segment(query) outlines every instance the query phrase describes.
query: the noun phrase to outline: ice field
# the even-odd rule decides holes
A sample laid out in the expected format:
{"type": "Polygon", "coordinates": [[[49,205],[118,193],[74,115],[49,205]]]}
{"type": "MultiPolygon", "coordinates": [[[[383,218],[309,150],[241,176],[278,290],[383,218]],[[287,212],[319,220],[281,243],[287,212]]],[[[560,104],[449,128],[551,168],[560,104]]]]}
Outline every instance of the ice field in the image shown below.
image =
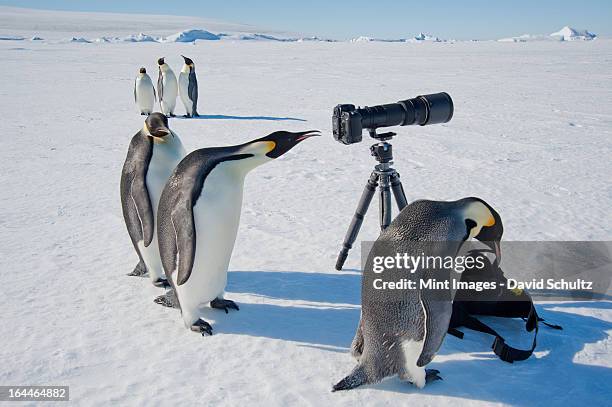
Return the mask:
{"type": "MultiPolygon", "coordinates": [[[[420,390],[395,378],[348,392],[330,393],[331,387],[355,366],[348,350],[359,318],[360,291],[359,248],[352,250],[343,272],[334,271],[335,258],[364,185],[375,163],[368,150],[374,141],[364,134],[364,142],[346,147],[332,140],[331,112],[336,103],[371,104],[389,103],[427,93],[447,91],[455,102],[455,117],[445,125],[395,128],[394,156],[408,199],[452,200],[467,196],[480,196],[498,210],[504,222],[505,240],[611,240],[612,223],[612,40],[513,43],[496,41],[431,43],[233,41],[70,43],[71,37],[127,36],[133,34],[170,35],[195,24],[176,18],[159,30],[132,28],[125,19],[66,19],[64,14],[24,14],[22,25],[16,10],[0,8],[0,38],[0,59],[2,67],[0,138],[1,142],[0,257],[3,285],[0,327],[0,385],[69,385],[71,405],[347,405],[556,405],[607,405],[612,397],[612,302],[539,303],[540,315],[566,328],[562,332],[541,327],[535,357],[509,365],[488,352],[492,337],[468,330],[463,341],[449,335],[431,365],[445,378],[420,390]],[[163,56],[178,75],[184,54],[195,61],[200,90],[199,119],[173,118],[169,124],[190,151],[201,147],[238,144],[278,130],[321,130],[322,137],[310,138],[277,160],[254,170],[246,179],[241,222],[231,264],[226,297],[239,303],[240,312],[209,311],[215,334],[206,338],[185,329],[178,312],[152,303],[163,292],[144,279],[125,276],[138,263],[120,212],[119,179],[129,140],[144,124],[134,105],[132,86],[141,65],[157,80],[156,58],[163,56]]],[[[522,321],[505,321],[496,325],[515,346],[529,346],[532,336],[524,333],[522,321]]],[[[373,240],[378,236],[377,202],[373,204],[358,239],[373,240]]],[[[223,26],[197,26],[219,32],[223,26]]],[[[179,100],[177,114],[184,114],[179,100]]]]}

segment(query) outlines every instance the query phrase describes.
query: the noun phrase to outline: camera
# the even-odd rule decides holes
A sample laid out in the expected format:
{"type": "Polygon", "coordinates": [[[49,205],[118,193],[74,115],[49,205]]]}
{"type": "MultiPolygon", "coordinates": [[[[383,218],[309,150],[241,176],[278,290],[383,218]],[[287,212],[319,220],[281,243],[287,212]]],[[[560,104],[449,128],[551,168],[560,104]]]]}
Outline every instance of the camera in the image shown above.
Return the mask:
{"type": "Polygon", "coordinates": [[[358,108],[350,104],[339,104],[334,108],[332,120],[334,139],[346,145],[362,142],[362,132],[364,128],[369,130],[371,136],[375,138],[384,139],[393,133],[377,135],[375,129],[381,127],[415,125],[417,124],[423,126],[431,124],[444,123],[450,121],[453,115],[454,108],[452,99],[446,92],[436,93],[437,94],[422,95],[395,103],[375,106],[358,108]]]}

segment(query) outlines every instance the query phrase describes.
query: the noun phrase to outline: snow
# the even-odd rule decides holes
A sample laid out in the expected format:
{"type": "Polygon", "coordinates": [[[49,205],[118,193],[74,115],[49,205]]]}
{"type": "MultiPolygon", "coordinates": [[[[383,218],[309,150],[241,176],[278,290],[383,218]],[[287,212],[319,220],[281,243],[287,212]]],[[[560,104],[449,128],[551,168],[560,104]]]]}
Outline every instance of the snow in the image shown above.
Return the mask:
{"type": "Polygon", "coordinates": [[[420,33],[415,36],[411,38],[405,39],[406,38],[389,39],[371,38],[373,37],[362,36],[351,39],[349,42],[398,42],[417,43],[426,42],[447,42],[444,40],[442,40],[435,36],[430,35],[422,33],[420,33]]]}
{"type": "MultiPolygon", "coordinates": [[[[608,405],[611,398],[612,302],[566,302],[538,304],[542,316],[565,327],[562,332],[541,327],[536,357],[510,365],[497,360],[489,350],[491,337],[467,330],[464,341],[449,336],[430,367],[439,369],[444,380],[419,390],[395,378],[346,393],[330,393],[331,386],[355,366],[348,350],[359,316],[360,291],[359,248],[352,250],[344,272],[334,271],[335,257],[373,163],[368,150],[371,140],[343,147],[331,138],[331,108],[338,103],[370,104],[387,103],[426,93],[448,91],[455,101],[455,117],[445,125],[394,128],[399,134],[393,141],[396,167],[400,172],[409,200],[423,198],[447,200],[474,195],[489,201],[503,216],[506,240],[611,240],[610,154],[612,150],[612,79],[607,68],[612,60],[612,41],[499,43],[494,41],[421,44],[369,42],[356,46],[344,42],[199,41],[194,44],[146,42],[127,44],[120,41],[86,45],[65,41],[70,38],[123,38],[137,32],[166,37],[188,26],[212,26],[174,18],[86,14],[73,18],[61,12],[12,12],[0,13],[0,36],[41,36],[46,41],[0,42],[4,78],[0,101],[5,111],[1,126],[0,268],[3,272],[0,384],[7,385],[42,384],[70,385],[71,402],[65,405],[469,405],[608,405]],[[247,177],[241,222],[230,269],[227,297],[240,304],[240,312],[208,312],[216,334],[204,338],[185,329],[177,311],[154,305],[153,298],[162,293],[147,280],[125,276],[138,262],[122,220],[118,189],[120,172],[130,138],[143,124],[133,104],[132,85],[139,67],[155,72],[157,58],[164,55],[176,72],[182,64],[181,53],[196,61],[200,90],[200,119],[171,119],[170,124],[188,149],[241,143],[278,130],[322,130],[323,136],[305,141],[283,157],[256,170],[247,177]],[[156,31],[154,21],[165,28],[156,31]]],[[[522,321],[488,321],[517,346],[526,346],[532,338],[522,332],[522,321]]],[[[378,233],[377,204],[373,203],[358,239],[375,239],[378,233]]],[[[219,22],[213,32],[239,32],[219,22]]],[[[244,33],[265,31],[242,27],[244,33]]]]}
{"type": "Polygon", "coordinates": [[[566,41],[583,40],[592,40],[597,37],[595,34],[591,33],[587,30],[579,30],[572,28],[568,26],[564,26],[560,31],[550,34],[551,37],[558,37],[562,40],[566,41]]]}
{"type": "Polygon", "coordinates": [[[540,41],[548,41],[552,40],[557,41],[577,41],[575,40],[587,41],[595,39],[597,36],[587,30],[578,30],[565,26],[559,31],[549,35],[537,34],[524,34],[520,36],[504,38],[497,40],[500,42],[517,42],[540,41]]]}
{"type": "Polygon", "coordinates": [[[208,31],[200,29],[193,29],[189,30],[186,30],[179,32],[164,39],[164,42],[193,42],[197,40],[218,40],[221,38],[219,36],[208,31]]]}
{"type": "Polygon", "coordinates": [[[10,35],[4,35],[0,36],[0,41],[20,41],[25,40],[25,38],[20,36],[10,35]]]}
{"type": "Polygon", "coordinates": [[[124,42],[154,42],[158,41],[158,39],[150,35],[144,34],[145,33],[140,33],[137,35],[131,35],[124,38],[123,39],[124,42]]]}
{"type": "Polygon", "coordinates": [[[77,43],[90,43],[93,42],[83,37],[72,37],[70,40],[70,42],[77,43]]]}

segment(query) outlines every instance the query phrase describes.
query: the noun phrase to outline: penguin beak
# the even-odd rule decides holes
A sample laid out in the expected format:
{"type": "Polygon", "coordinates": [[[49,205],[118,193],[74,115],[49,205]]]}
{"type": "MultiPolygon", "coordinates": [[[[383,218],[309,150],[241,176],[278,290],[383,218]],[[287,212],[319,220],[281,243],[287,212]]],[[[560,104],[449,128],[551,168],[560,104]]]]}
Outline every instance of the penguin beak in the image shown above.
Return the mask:
{"type": "Polygon", "coordinates": [[[171,133],[169,129],[165,127],[159,127],[161,128],[157,128],[154,132],[151,132],[151,133],[154,137],[163,138],[167,136],[171,133]]]}
{"type": "Polygon", "coordinates": [[[308,138],[315,136],[321,136],[321,135],[318,130],[313,130],[311,131],[305,132],[297,136],[295,140],[297,142],[295,143],[300,142],[308,138]]]}
{"type": "Polygon", "coordinates": [[[490,241],[485,243],[495,254],[498,265],[501,261],[501,257],[500,242],[498,241],[490,241]]]}

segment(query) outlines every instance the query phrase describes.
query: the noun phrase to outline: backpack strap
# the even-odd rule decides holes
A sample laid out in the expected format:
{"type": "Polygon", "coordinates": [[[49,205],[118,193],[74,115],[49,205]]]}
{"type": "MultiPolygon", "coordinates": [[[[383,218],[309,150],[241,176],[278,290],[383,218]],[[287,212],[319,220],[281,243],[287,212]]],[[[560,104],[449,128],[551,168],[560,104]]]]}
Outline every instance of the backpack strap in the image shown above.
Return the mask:
{"type": "MultiPolygon", "coordinates": [[[[531,356],[536,346],[536,342],[538,330],[538,317],[535,309],[532,303],[526,323],[526,329],[528,332],[535,330],[532,346],[529,350],[523,350],[512,347],[505,343],[505,339],[493,329],[476,318],[466,313],[462,313],[461,325],[473,330],[489,334],[495,336],[492,348],[495,354],[502,360],[511,363],[515,361],[520,361],[525,360],[531,356]]],[[[463,337],[463,333],[454,329],[455,332],[448,332],[457,337],[463,337]],[[460,336],[456,333],[462,334],[460,336]]]]}

